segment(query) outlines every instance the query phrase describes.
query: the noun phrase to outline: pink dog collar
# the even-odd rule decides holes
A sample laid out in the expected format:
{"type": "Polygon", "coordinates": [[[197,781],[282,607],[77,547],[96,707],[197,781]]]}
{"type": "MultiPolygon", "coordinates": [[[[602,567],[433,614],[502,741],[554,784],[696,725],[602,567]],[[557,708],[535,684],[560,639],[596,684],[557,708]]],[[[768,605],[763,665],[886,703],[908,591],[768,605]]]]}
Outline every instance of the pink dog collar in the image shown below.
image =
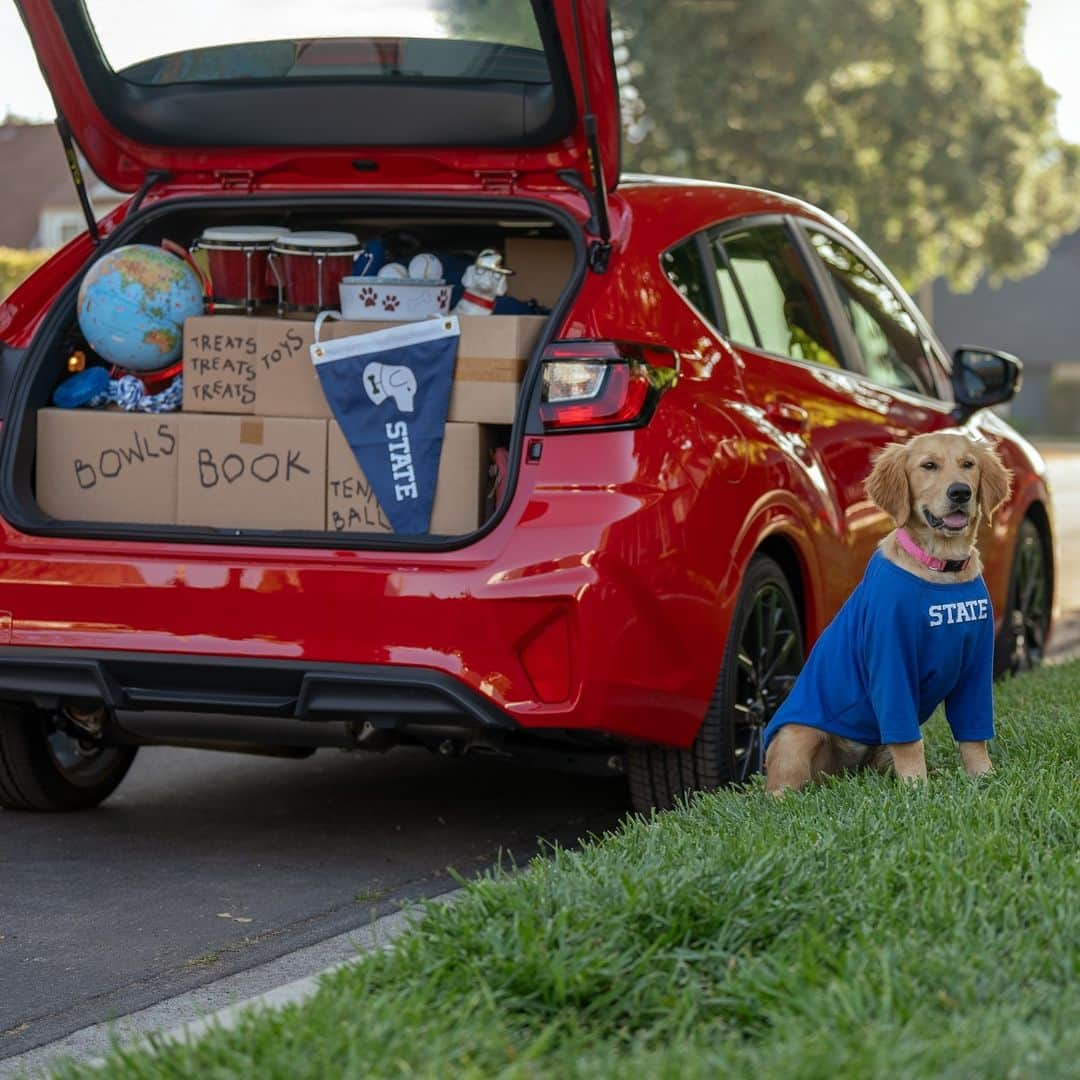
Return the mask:
{"type": "Polygon", "coordinates": [[[916,541],[901,527],[896,534],[898,544],[907,553],[924,565],[933,570],[941,572],[959,572],[965,569],[970,561],[970,554],[963,559],[945,560],[930,554],[920,547],[916,541]]]}

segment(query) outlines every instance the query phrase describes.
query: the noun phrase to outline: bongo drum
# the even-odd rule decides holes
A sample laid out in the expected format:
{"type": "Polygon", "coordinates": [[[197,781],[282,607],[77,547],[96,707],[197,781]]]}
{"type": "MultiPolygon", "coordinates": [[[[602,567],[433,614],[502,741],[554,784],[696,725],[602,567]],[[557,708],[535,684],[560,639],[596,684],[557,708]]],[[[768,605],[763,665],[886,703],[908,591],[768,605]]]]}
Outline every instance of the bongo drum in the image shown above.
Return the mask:
{"type": "Polygon", "coordinates": [[[276,291],[273,279],[268,272],[268,257],[275,241],[290,232],[281,226],[244,226],[207,227],[192,248],[206,252],[213,293],[213,302],[216,307],[237,307],[251,313],[257,305],[273,301],[276,291]]]}
{"type": "Polygon", "coordinates": [[[314,231],[291,233],[281,237],[273,244],[269,259],[270,268],[278,287],[279,313],[318,311],[337,304],[339,282],[352,272],[353,261],[363,250],[356,236],[348,232],[314,231]]]}

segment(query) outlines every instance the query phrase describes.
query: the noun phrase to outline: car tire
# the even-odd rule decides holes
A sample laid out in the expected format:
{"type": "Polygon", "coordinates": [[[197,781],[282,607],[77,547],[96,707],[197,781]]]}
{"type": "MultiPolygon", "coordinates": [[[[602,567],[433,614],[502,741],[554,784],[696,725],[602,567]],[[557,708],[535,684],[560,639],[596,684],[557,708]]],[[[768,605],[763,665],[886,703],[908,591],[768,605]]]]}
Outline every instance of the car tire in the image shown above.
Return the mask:
{"type": "Polygon", "coordinates": [[[995,675],[999,677],[1016,674],[1037,667],[1042,663],[1050,622],[1051,582],[1049,561],[1041,533],[1031,518],[1025,518],[1018,529],[1002,626],[995,643],[995,675]]]}
{"type": "Polygon", "coordinates": [[[739,595],[716,685],[694,744],[686,750],[649,746],[631,746],[626,761],[633,810],[669,809],[691,792],[745,782],[762,769],[764,757],[762,732],[791,687],[804,661],[802,628],[798,606],[783,570],[773,559],[760,553],[751,559],[739,595]]]}
{"type": "Polygon", "coordinates": [[[56,722],[54,715],[43,711],[2,705],[0,709],[0,807],[9,810],[36,811],[71,811],[93,808],[111,794],[126,774],[135,756],[136,747],[101,745],[71,735],[56,722]]]}

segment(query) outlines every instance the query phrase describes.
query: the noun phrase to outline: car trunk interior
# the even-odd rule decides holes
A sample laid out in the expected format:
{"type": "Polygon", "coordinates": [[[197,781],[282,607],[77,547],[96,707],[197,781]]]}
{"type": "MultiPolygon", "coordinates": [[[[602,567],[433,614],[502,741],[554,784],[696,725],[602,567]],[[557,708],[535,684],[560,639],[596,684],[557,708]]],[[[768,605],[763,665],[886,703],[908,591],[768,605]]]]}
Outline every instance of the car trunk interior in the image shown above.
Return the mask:
{"type": "MultiPolygon", "coordinates": [[[[475,200],[249,199],[191,201],[148,207],[123,224],[88,264],[88,272],[122,246],[171,243],[189,251],[202,271],[213,265],[216,229],[242,236],[262,227],[353,235],[332,264],[319,248],[273,256],[268,268],[225,243],[232,278],[239,258],[245,285],[223,287],[224,273],[212,274],[213,305],[184,323],[182,358],[153,371],[117,364],[91,332],[74,283],[41,325],[17,390],[3,477],[7,517],[22,531],[93,537],[415,549],[452,546],[494,522],[512,490],[526,410],[521,398],[533,385],[542,347],[565,312],[584,261],[579,231],[568,217],[546,207],[475,200]],[[425,391],[425,354],[417,354],[415,384],[401,374],[402,353],[377,370],[384,382],[363,421],[384,440],[379,453],[391,453],[399,492],[427,479],[431,507],[426,529],[407,524],[384,506],[386,489],[366,478],[362,465],[376,450],[359,451],[355,402],[361,378],[373,379],[371,364],[339,369],[355,380],[332,394],[311,361],[316,309],[342,310],[337,282],[346,253],[354,281],[344,319],[324,322],[320,340],[355,342],[376,331],[435,325],[440,309],[458,316],[449,405],[423,432],[443,437],[425,474],[419,448],[390,442],[391,420],[406,416],[425,391]],[[486,249],[497,253],[507,293],[468,315],[453,309],[463,292],[462,277],[486,249]],[[107,370],[114,400],[98,406],[57,407],[54,396],[93,368],[107,370]],[[163,411],[124,410],[114,399],[125,371],[140,378],[133,396],[172,395],[163,411]],[[415,271],[416,279],[372,280],[380,261],[415,271]],[[422,272],[430,275],[420,291],[412,288],[422,272]],[[172,372],[182,376],[182,398],[172,372]]],[[[124,326],[138,326],[138,312],[124,315],[124,326]]]]}

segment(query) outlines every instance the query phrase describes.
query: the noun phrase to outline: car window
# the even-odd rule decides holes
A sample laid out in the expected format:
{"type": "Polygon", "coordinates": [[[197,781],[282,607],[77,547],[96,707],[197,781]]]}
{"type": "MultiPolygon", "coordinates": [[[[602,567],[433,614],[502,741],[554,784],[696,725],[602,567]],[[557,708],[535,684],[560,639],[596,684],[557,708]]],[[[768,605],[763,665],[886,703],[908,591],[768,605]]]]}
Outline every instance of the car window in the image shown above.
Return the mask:
{"type": "Polygon", "coordinates": [[[356,0],[318,4],[297,4],[256,0],[188,0],[181,4],[156,0],[142,0],[138,6],[141,32],[132,33],[132,3],[116,0],[84,0],[96,37],[111,67],[126,81],[150,86],[198,82],[346,78],[415,81],[460,78],[546,83],[552,81],[539,26],[529,0],[500,0],[466,17],[458,13],[433,11],[430,4],[388,4],[378,0],[356,0]]]}
{"type": "Polygon", "coordinates": [[[711,237],[716,253],[718,287],[728,315],[728,335],[735,342],[758,347],[777,355],[838,367],[837,353],[800,256],[786,227],[782,225],[767,225],[725,234],[714,233],[711,237]]]}
{"type": "Polygon", "coordinates": [[[856,338],[868,377],[885,386],[936,396],[933,377],[918,327],[895,292],[870,269],[859,255],[832,237],[813,229],[808,229],[811,243],[821,258],[836,288],[842,306],[856,338]]]}
{"type": "Polygon", "coordinates": [[[716,265],[717,280],[721,301],[725,312],[729,336],[733,341],[751,345],[755,345],[755,335],[733,280],[732,274],[725,264],[718,261],[716,265]]]}
{"type": "Polygon", "coordinates": [[[662,254],[662,264],[666,275],[678,291],[707,319],[716,324],[717,322],[709,291],[705,268],[702,261],[700,251],[694,236],[662,254]]]}

